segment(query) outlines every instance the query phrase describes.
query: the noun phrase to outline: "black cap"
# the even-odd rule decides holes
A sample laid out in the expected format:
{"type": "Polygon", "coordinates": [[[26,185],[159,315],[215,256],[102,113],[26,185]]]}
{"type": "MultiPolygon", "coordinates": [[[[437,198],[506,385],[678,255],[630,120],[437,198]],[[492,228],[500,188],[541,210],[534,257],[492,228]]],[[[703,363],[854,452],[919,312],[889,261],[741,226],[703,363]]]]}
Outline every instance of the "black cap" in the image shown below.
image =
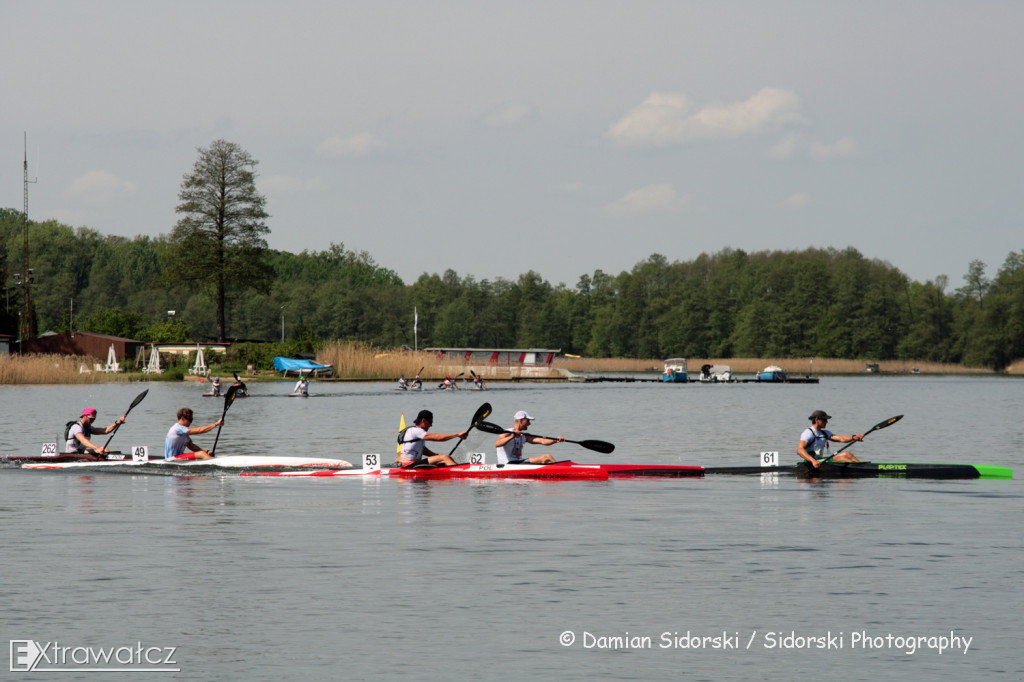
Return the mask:
{"type": "Polygon", "coordinates": [[[418,423],[425,419],[428,420],[433,421],[433,415],[431,411],[427,410],[421,410],[418,414],[414,422],[414,423],[418,423]]]}
{"type": "Polygon", "coordinates": [[[828,420],[832,417],[822,410],[816,410],[810,415],[809,419],[812,420],[820,418],[828,420]]]}

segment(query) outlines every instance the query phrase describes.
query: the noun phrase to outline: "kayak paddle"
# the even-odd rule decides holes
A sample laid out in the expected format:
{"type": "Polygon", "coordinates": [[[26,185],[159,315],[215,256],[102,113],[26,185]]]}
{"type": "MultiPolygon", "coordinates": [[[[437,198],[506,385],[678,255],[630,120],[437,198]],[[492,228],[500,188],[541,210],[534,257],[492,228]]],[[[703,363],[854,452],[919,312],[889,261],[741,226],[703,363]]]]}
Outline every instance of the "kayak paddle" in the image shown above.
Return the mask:
{"type": "MultiPolygon", "coordinates": [[[[126,419],[128,413],[144,399],[148,393],[148,388],[135,398],[124,415],[122,419],[126,419]]],[[[115,427],[110,436],[107,440],[103,447],[106,448],[119,428],[121,424],[115,425],[115,427]]]]}
{"type": "MultiPolygon", "coordinates": [[[[614,451],[615,445],[606,441],[589,439],[581,441],[576,440],[564,439],[565,442],[578,444],[585,448],[601,453],[608,454],[614,451]]],[[[500,435],[506,433],[513,433],[496,424],[488,422],[482,422],[476,426],[479,430],[496,435],[500,435]]],[[[546,436],[540,436],[523,432],[524,435],[555,440],[554,438],[546,436]]]]}
{"type": "MultiPolygon", "coordinates": [[[[897,415],[877,424],[863,434],[865,437],[873,431],[888,427],[903,418],[904,415],[897,415]]],[[[827,462],[831,460],[836,456],[844,451],[858,441],[855,440],[848,443],[832,455],[821,461],[827,462]]]]}
{"type": "MultiPolygon", "coordinates": [[[[492,409],[490,404],[486,402],[480,406],[474,414],[470,425],[467,431],[471,430],[475,427],[479,428],[485,418],[491,414],[492,409]]],[[[463,440],[458,438],[458,441],[448,454],[450,458],[455,450],[463,440]]]]}
{"type": "MultiPolygon", "coordinates": [[[[239,387],[233,384],[228,390],[225,397],[225,403],[222,414],[221,420],[222,422],[228,409],[232,403],[239,387]]],[[[215,452],[223,424],[223,423],[218,427],[214,445],[210,452],[211,458],[215,456],[215,452]]]]}

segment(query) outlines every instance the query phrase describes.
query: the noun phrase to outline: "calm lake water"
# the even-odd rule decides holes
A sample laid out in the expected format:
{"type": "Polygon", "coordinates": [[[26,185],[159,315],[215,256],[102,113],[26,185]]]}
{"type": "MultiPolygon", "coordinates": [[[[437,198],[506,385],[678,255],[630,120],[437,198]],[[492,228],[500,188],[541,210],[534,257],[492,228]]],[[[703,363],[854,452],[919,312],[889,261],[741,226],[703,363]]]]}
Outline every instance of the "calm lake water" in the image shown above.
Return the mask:
{"type": "MultiPolygon", "coordinates": [[[[310,400],[287,399],[293,383],[251,384],[252,397],[232,405],[217,448],[220,454],[290,453],[358,459],[363,452],[393,453],[399,415],[432,408],[438,433],[463,430],[482,401],[494,405],[491,420],[509,426],[516,409],[533,413],[535,433],[614,442],[616,453],[602,456],[567,443],[549,449],[577,461],[755,465],[759,451],[779,450],[789,462],[811,410],[826,409],[837,433],[862,432],[891,415],[907,416],[853,448],[864,459],[982,463],[1015,467],[1018,478],[1010,481],[857,480],[808,482],[785,476],[591,482],[429,482],[93,472],[0,470],[0,512],[5,598],[0,623],[7,639],[82,648],[173,647],[176,673],[135,673],[124,678],[222,680],[471,679],[745,680],[749,679],[950,680],[1024,677],[1022,633],[1024,385],[1020,379],[867,376],[823,379],[820,385],[501,385],[486,391],[399,393],[389,384],[313,384],[310,400]]],[[[223,402],[199,397],[199,384],[1,387],[3,453],[36,453],[87,405],[99,409],[101,425],[114,420],[146,386],[151,390],[112,443],[158,450],[179,406],[192,406],[199,425],[219,418],[223,402]]],[[[104,673],[7,673],[10,679],[101,679],[104,673]]],[[[494,459],[493,437],[477,433],[456,452],[484,451],[494,459]]],[[[195,440],[212,446],[213,433],[195,440]]]]}

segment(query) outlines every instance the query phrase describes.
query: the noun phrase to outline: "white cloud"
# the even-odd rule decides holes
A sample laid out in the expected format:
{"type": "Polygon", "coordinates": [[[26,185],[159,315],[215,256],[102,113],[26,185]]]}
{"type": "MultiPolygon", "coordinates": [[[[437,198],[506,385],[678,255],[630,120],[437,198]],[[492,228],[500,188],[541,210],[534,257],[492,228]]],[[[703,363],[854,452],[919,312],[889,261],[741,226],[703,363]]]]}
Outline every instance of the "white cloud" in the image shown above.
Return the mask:
{"type": "Polygon", "coordinates": [[[499,128],[517,125],[529,117],[533,114],[533,109],[529,105],[521,103],[512,103],[489,112],[483,117],[483,123],[489,127],[499,128]]]}
{"type": "Polygon", "coordinates": [[[364,158],[377,150],[385,147],[385,143],[379,140],[369,133],[362,133],[345,138],[336,135],[325,140],[318,146],[316,153],[320,156],[332,158],[364,158]]]}
{"type": "Polygon", "coordinates": [[[858,146],[854,140],[848,137],[844,137],[831,144],[817,143],[811,145],[809,152],[812,158],[823,160],[842,158],[853,158],[860,155],[858,146]]]}
{"type": "Polygon", "coordinates": [[[780,203],[781,207],[795,210],[804,208],[810,203],[810,196],[805,193],[795,193],[790,196],[780,203]]]}
{"type": "Polygon", "coordinates": [[[644,187],[630,191],[618,200],[607,205],[604,210],[611,213],[626,214],[678,212],[684,210],[690,203],[690,196],[678,196],[676,191],[671,184],[666,183],[644,187]]]}
{"type": "Polygon", "coordinates": [[[611,127],[607,134],[613,142],[622,146],[648,146],[659,147],[705,139],[730,139],[767,132],[801,121],[799,97],[793,91],[777,88],[764,88],[743,102],[705,107],[694,111],[685,95],[655,92],[611,127]]]}
{"type": "Polygon", "coordinates": [[[91,203],[107,203],[127,195],[133,194],[136,190],[135,184],[122,180],[110,173],[103,171],[90,171],[78,177],[71,184],[69,190],[70,195],[86,200],[91,203]]]}

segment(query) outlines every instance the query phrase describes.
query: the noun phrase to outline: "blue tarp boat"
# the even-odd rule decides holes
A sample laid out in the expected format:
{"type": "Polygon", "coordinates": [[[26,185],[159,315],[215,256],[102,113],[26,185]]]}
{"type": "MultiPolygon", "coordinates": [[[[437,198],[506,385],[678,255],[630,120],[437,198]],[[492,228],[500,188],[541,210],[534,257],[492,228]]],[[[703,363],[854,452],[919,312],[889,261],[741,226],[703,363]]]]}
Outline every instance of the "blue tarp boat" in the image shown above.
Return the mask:
{"type": "Polygon", "coordinates": [[[287,376],[309,375],[318,376],[331,376],[333,373],[333,366],[318,364],[306,359],[298,359],[282,357],[274,357],[273,363],[276,370],[282,372],[287,376]]]}

